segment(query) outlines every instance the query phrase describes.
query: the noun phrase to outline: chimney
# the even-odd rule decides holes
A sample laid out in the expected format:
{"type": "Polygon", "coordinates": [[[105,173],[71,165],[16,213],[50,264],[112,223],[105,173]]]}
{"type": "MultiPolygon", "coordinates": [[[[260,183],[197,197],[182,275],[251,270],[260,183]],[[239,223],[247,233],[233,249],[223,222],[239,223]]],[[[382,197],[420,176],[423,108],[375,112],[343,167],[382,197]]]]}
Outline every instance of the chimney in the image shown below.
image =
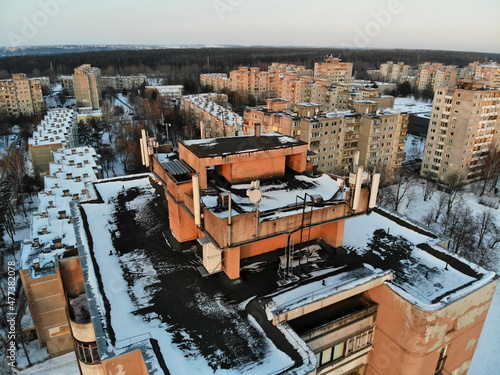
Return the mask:
{"type": "Polygon", "coordinates": [[[259,123],[255,123],[255,135],[256,137],[260,137],[261,133],[261,124],[259,123]]]}

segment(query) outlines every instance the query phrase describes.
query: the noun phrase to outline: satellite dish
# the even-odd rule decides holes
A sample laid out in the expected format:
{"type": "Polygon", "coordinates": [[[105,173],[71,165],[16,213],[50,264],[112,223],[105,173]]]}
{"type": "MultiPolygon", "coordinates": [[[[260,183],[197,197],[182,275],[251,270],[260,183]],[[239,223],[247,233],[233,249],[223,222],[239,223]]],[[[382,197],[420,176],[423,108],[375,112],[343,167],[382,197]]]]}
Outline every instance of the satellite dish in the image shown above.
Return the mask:
{"type": "Polygon", "coordinates": [[[252,203],[256,203],[260,202],[262,195],[261,191],[258,189],[250,189],[248,190],[247,191],[247,195],[252,203]]]}

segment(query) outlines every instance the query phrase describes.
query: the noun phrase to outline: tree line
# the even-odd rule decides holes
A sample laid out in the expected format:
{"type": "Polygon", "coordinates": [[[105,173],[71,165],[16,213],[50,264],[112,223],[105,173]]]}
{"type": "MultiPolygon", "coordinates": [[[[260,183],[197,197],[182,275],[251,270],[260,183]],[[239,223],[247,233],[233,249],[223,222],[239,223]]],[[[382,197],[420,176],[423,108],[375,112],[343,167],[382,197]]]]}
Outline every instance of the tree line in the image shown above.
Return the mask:
{"type": "Polygon", "coordinates": [[[325,55],[332,55],[354,64],[354,72],[357,78],[367,78],[366,70],[375,69],[388,60],[403,61],[407,64],[415,66],[425,61],[438,62],[463,66],[474,61],[500,60],[500,54],[471,52],[426,50],[382,49],[376,50],[333,48],[298,48],[244,47],[242,48],[204,48],[182,49],[132,50],[99,51],[61,54],[4,57],[0,59],[0,79],[9,78],[12,73],[24,72],[32,76],[46,75],[51,76],[72,74],[74,68],[84,63],[88,63],[101,69],[104,75],[128,75],[141,73],[168,78],[168,84],[182,84],[186,79],[198,82],[200,73],[221,72],[226,73],[241,65],[251,65],[264,69],[273,62],[280,62],[304,65],[308,68],[313,68],[315,62],[324,61],[325,55]],[[49,69],[52,63],[53,70],[49,69]]]}

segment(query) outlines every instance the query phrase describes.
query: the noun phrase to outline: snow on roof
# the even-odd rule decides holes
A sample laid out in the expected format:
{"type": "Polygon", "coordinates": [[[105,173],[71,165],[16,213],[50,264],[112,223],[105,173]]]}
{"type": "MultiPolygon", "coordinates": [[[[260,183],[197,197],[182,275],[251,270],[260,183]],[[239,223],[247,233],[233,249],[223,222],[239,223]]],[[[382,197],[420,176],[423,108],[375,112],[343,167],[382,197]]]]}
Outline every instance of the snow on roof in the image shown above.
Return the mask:
{"type": "Polygon", "coordinates": [[[81,147],[72,149],[60,149],[53,153],[55,162],[49,164],[51,175],[44,177],[45,190],[38,194],[38,213],[31,216],[30,239],[24,241],[22,248],[21,269],[31,269],[30,276],[34,278],[54,273],[55,259],[63,255],[67,249],[76,246],[76,242],[70,207],[70,201],[87,199],[87,183],[97,180],[95,172],[97,168],[96,162],[97,156],[94,149],[89,147],[81,147]],[[35,270],[34,263],[35,258],[38,262],[38,266],[35,270]]]}
{"type": "Polygon", "coordinates": [[[275,295],[271,297],[273,302],[270,308],[273,315],[278,315],[326,298],[364,284],[381,277],[390,274],[391,272],[373,268],[368,265],[357,269],[341,272],[338,274],[326,277],[321,280],[302,285],[275,295]]]}
{"type": "MultiPolygon", "coordinates": [[[[316,176],[297,175],[292,177],[280,179],[266,180],[261,182],[260,190],[263,195],[259,204],[259,210],[261,213],[261,221],[273,220],[281,217],[298,214],[302,211],[302,200],[297,199],[297,195],[303,197],[305,193],[312,195],[321,195],[324,201],[332,200],[338,191],[338,186],[335,180],[326,174],[316,176]],[[282,212],[281,210],[286,208],[297,208],[294,210],[289,210],[282,212]]],[[[225,192],[232,192],[231,196],[232,200],[241,212],[250,212],[255,210],[256,205],[250,202],[249,198],[246,194],[247,189],[251,189],[251,185],[249,184],[233,184],[228,191],[220,186],[220,191],[225,192]]],[[[227,209],[222,209],[218,205],[217,200],[212,191],[204,191],[206,195],[202,196],[202,201],[206,207],[219,217],[227,217],[227,209]]],[[[239,214],[233,210],[233,215],[239,214]]]]}
{"type": "Polygon", "coordinates": [[[72,137],[73,131],[76,126],[76,115],[73,110],[65,109],[54,109],[49,111],[33,133],[33,136],[28,141],[29,145],[35,146],[53,144],[57,144],[59,143],[63,145],[70,144],[73,142],[72,137]]]}
{"type": "MultiPolygon", "coordinates": [[[[83,240],[79,245],[87,292],[91,297],[89,301],[99,349],[103,360],[131,350],[128,344],[131,337],[149,335],[158,342],[161,353],[171,374],[198,373],[213,373],[236,374],[284,371],[295,366],[289,352],[276,346],[248,314],[245,307],[256,296],[272,296],[275,310],[286,311],[365,283],[393,272],[393,280],[387,284],[405,299],[423,308],[438,308],[490,282],[495,275],[466,264],[445,267],[444,262],[436,257],[438,250],[425,250],[415,245],[432,244],[435,240],[423,231],[374,212],[367,216],[357,216],[346,221],[344,248],[350,253],[342,254],[322,249],[308,252],[308,267],[311,271],[301,275],[301,283],[278,286],[276,251],[242,261],[242,285],[229,287],[217,278],[203,279],[196,270],[200,260],[187,250],[189,245],[177,244],[168,228],[167,212],[160,208],[164,195],[158,194],[146,175],[112,179],[94,183],[101,199],[81,204],[85,216],[77,216],[77,231],[83,240]],[[390,235],[376,229],[386,229],[390,235]]],[[[149,357],[148,370],[151,374],[162,373],[151,349],[138,345],[149,357]]],[[[289,340],[295,351],[305,358],[312,353],[296,344],[301,338],[289,338],[290,332],[278,327],[289,340]]],[[[271,181],[263,189],[281,199],[283,186],[271,181]]],[[[240,184],[237,188],[244,191],[248,185],[240,184]]],[[[326,181],[328,176],[317,177],[326,181]]]]}
{"type": "MultiPolygon", "coordinates": [[[[95,330],[102,360],[127,351],[128,338],[148,334],[158,342],[162,355],[171,374],[198,373],[222,373],[226,374],[269,373],[291,367],[294,363],[289,356],[282,352],[238,305],[227,300],[226,293],[208,286],[181,253],[177,253],[167,246],[169,235],[165,211],[156,208],[157,201],[164,198],[157,194],[148,178],[102,181],[95,186],[103,200],[81,204],[87,218],[79,217],[78,231],[88,237],[88,241],[83,241],[81,253],[91,270],[85,274],[87,291],[96,297],[89,300],[90,310],[98,314],[93,317],[104,330],[95,330]],[[95,257],[99,269],[94,269],[91,256],[95,257]],[[109,308],[103,309],[103,298],[109,302],[109,308]],[[180,288],[185,288],[185,292],[180,292],[180,288]]],[[[151,374],[163,373],[157,364],[148,369],[151,374]]]]}
{"type": "Polygon", "coordinates": [[[484,67],[487,67],[500,68],[500,64],[496,62],[491,61],[489,62],[483,63],[478,66],[484,67]]]}
{"type": "Polygon", "coordinates": [[[198,112],[210,114],[214,118],[218,121],[222,121],[227,125],[236,127],[237,128],[243,124],[243,118],[237,114],[220,105],[208,100],[211,98],[225,98],[225,95],[221,94],[205,93],[207,94],[188,95],[181,98],[184,103],[190,102],[192,106],[196,108],[198,112]]]}
{"type": "Polygon", "coordinates": [[[401,98],[395,98],[394,109],[410,113],[430,113],[432,110],[432,101],[415,100],[413,97],[401,98]]]}
{"type": "Polygon", "coordinates": [[[279,133],[266,133],[259,137],[253,136],[244,136],[202,139],[196,140],[183,141],[182,144],[197,156],[201,158],[211,157],[243,153],[263,151],[305,145],[306,143],[291,137],[283,135],[279,133]]]}
{"type": "Polygon", "coordinates": [[[400,224],[386,215],[382,215],[373,211],[370,215],[356,217],[346,221],[344,236],[344,247],[361,256],[364,262],[368,263],[375,267],[394,270],[395,275],[389,286],[404,298],[422,308],[430,310],[438,309],[479,288],[491,280],[494,274],[469,263],[458,257],[453,260],[444,248],[436,245],[439,241],[411,223],[400,224]],[[441,259],[448,259],[448,266],[446,261],[441,259]]]}
{"type": "Polygon", "coordinates": [[[156,158],[160,164],[168,162],[178,157],[176,153],[158,153],[157,155],[156,153],[156,158]]]}

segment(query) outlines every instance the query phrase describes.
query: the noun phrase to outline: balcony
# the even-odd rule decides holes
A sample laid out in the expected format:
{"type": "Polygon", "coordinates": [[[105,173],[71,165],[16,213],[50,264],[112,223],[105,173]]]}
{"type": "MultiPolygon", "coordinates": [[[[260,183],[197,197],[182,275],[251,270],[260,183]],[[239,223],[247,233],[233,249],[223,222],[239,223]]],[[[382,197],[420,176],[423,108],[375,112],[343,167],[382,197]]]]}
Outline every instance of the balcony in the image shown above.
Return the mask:
{"type": "Polygon", "coordinates": [[[90,313],[88,305],[87,295],[85,293],[75,298],[68,298],[69,316],[69,320],[74,339],[83,342],[93,342],[96,340],[93,325],[92,325],[90,313]]]}
{"type": "Polygon", "coordinates": [[[324,308],[289,321],[288,323],[316,354],[318,362],[317,374],[333,370],[339,373],[346,373],[356,366],[366,364],[368,352],[371,350],[374,328],[378,305],[367,301],[358,295],[344,300],[324,308]]]}

